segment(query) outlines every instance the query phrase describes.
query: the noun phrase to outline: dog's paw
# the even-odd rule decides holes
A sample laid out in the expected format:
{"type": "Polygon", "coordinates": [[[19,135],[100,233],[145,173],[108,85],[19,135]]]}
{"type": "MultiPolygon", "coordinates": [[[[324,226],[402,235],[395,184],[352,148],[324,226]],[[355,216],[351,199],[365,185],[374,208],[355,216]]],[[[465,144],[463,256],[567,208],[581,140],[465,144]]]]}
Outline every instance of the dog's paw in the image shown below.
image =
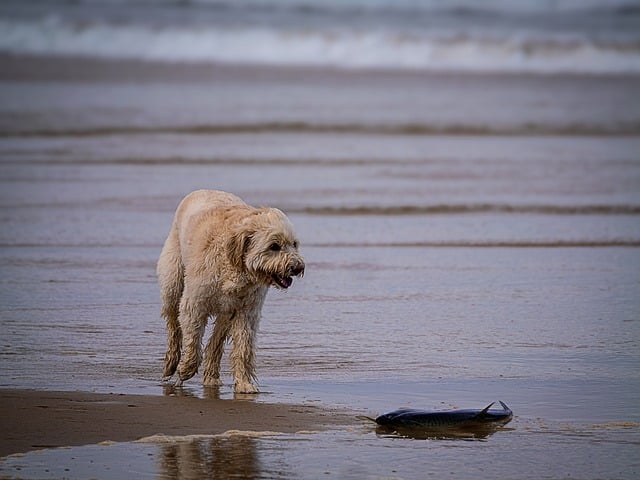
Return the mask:
{"type": "Polygon", "coordinates": [[[249,382],[237,382],[234,387],[234,393],[249,394],[254,394],[259,393],[259,390],[257,386],[249,382]]]}
{"type": "Polygon", "coordinates": [[[184,381],[188,380],[193,377],[197,373],[198,369],[198,361],[190,361],[182,363],[178,366],[178,372],[180,381],[184,381]]]}
{"type": "Polygon", "coordinates": [[[174,361],[168,361],[170,362],[165,361],[165,364],[163,370],[163,377],[166,378],[171,378],[174,374],[176,371],[178,363],[178,360],[174,361]]]}
{"type": "Polygon", "coordinates": [[[205,375],[203,379],[203,385],[205,386],[216,387],[224,385],[219,377],[207,376],[205,375]]]}

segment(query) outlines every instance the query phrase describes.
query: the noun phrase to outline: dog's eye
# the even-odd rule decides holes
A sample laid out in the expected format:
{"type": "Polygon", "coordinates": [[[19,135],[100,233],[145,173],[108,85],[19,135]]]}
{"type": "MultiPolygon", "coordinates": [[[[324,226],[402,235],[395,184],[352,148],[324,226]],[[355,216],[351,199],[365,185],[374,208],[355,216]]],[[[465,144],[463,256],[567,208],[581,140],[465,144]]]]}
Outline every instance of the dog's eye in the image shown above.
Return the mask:
{"type": "Polygon", "coordinates": [[[297,241],[295,241],[293,242],[293,246],[296,250],[298,247],[299,246],[297,241]]]}
{"type": "Polygon", "coordinates": [[[270,250],[273,251],[279,251],[281,250],[281,246],[277,243],[272,243],[270,246],[270,250]]]}

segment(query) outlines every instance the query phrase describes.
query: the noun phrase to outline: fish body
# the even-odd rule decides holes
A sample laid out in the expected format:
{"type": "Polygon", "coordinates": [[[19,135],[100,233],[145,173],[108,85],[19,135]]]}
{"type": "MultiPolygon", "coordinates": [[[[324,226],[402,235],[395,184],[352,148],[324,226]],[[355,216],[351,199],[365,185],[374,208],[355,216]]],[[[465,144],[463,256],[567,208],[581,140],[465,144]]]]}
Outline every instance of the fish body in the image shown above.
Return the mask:
{"type": "Polygon", "coordinates": [[[400,432],[420,431],[424,432],[433,431],[484,431],[491,430],[506,424],[513,418],[513,414],[507,405],[500,401],[503,410],[490,410],[493,403],[481,410],[461,410],[439,411],[429,411],[413,409],[399,409],[379,416],[374,420],[379,426],[400,432]]]}

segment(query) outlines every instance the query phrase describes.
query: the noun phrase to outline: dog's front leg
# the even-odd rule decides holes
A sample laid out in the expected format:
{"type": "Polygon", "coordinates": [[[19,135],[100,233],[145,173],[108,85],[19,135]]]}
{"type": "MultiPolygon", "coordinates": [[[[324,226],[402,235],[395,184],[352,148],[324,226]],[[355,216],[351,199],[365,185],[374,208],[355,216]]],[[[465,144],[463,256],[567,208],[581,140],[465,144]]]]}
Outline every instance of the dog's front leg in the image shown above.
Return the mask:
{"type": "Polygon", "coordinates": [[[185,294],[182,299],[180,307],[180,322],[183,338],[184,353],[178,367],[179,379],[180,383],[193,377],[197,372],[202,360],[202,340],[207,323],[208,311],[185,294]]]}
{"type": "Polygon", "coordinates": [[[259,313],[250,312],[248,315],[245,313],[237,313],[232,320],[231,335],[233,344],[230,356],[230,360],[235,379],[235,384],[234,391],[237,393],[258,393],[259,389],[255,384],[256,377],[255,372],[255,339],[259,318],[259,313]]]}

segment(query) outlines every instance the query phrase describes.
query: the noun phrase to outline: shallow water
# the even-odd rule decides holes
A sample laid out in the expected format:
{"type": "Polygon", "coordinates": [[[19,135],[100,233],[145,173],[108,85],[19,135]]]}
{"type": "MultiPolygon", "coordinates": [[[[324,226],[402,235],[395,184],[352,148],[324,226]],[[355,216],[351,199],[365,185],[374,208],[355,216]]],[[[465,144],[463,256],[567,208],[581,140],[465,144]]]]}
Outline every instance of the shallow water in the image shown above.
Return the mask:
{"type": "Polygon", "coordinates": [[[138,443],[77,447],[69,449],[35,452],[23,457],[10,457],[0,467],[0,471],[28,478],[86,478],[102,471],[102,478],[121,478],[134,472],[137,478],[175,479],[180,478],[201,478],[210,476],[252,478],[319,478],[417,478],[451,476],[458,478],[493,478],[507,475],[511,478],[632,478],[629,472],[637,471],[637,438],[634,446],[627,428],[614,426],[581,430],[564,425],[556,428],[537,423],[498,433],[489,439],[472,441],[434,440],[422,441],[378,436],[368,426],[348,431],[265,436],[238,435],[152,443],[138,443]],[[598,449],[575,450],[575,443],[598,444],[598,449]],[[616,460],[615,465],[610,464],[613,456],[616,460]]]}
{"type": "Polygon", "coordinates": [[[232,84],[215,80],[145,84],[115,81],[70,84],[44,79],[31,83],[5,81],[1,86],[3,120],[0,141],[0,387],[218,396],[234,402],[230,376],[219,391],[203,390],[198,376],[177,392],[160,382],[165,336],[153,269],[179,199],[194,188],[210,187],[233,191],[251,203],[278,206],[288,212],[301,239],[308,271],[289,291],[269,293],[258,340],[258,374],[263,393],[253,401],[308,403],[340,407],[369,417],[403,406],[428,409],[481,408],[500,398],[516,415],[509,428],[477,441],[415,440],[378,436],[370,424],[312,434],[197,439],[190,442],[85,446],[10,457],[0,462],[2,475],[47,478],[117,478],[133,470],[139,478],[195,478],[214,471],[259,478],[359,478],[444,476],[484,478],[635,478],[638,474],[640,368],[640,138],[632,126],[640,124],[637,82],[592,78],[461,77],[456,84],[445,77],[424,76],[430,90],[449,92],[444,97],[428,96],[419,76],[360,74],[268,73],[267,78],[232,84]],[[488,101],[502,90],[515,100],[498,111],[488,101]],[[241,460],[222,463],[221,455],[241,460]]]}

